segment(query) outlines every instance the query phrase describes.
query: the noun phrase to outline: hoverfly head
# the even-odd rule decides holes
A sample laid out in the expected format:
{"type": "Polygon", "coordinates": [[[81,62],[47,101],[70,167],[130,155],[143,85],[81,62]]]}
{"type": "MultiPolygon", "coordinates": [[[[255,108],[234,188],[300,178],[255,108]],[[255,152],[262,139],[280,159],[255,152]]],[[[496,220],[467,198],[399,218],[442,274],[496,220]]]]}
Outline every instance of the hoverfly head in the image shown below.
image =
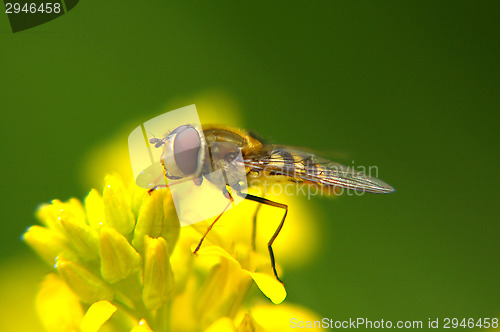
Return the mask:
{"type": "Polygon", "coordinates": [[[163,139],[151,138],[150,143],[155,145],[155,147],[163,147],[162,159],[168,174],[175,178],[184,178],[196,175],[200,172],[203,165],[203,159],[205,155],[205,142],[202,134],[194,127],[190,125],[181,125],[171,132],[163,139]]]}

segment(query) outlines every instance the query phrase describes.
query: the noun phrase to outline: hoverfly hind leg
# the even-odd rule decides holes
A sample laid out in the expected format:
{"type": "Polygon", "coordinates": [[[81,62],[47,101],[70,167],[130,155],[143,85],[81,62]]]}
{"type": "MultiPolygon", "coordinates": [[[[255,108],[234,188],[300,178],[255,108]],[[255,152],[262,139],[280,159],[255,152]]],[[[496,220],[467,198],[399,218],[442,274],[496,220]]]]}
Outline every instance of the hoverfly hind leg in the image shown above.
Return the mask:
{"type": "MultiPolygon", "coordinates": [[[[274,253],[272,247],[275,240],[283,227],[288,211],[288,205],[276,202],[260,197],[249,194],[244,195],[240,192],[236,192],[239,196],[244,198],[258,203],[276,207],[281,208],[285,210],[284,214],[277,229],[267,244],[271,262],[273,272],[276,278],[279,282],[283,284],[278,275],[276,268],[274,253]]],[[[230,201],[223,211],[217,216],[207,229],[203,236],[200,240],[196,248],[193,252],[193,255],[197,253],[206,237],[215,224],[231,205],[234,201],[232,195],[227,190],[222,193],[229,196],[230,201]]],[[[255,235],[257,210],[254,217],[254,230],[252,235],[253,239],[253,245],[255,249],[255,235]]]]}
{"type": "Polygon", "coordinates": [[[256,242],[257,224],[257,219],[258,213],[262,205],[263,204],[258,204],[253,216],[252,221],[252,232],[251,239],[252,247],[253,251],[256,251],[256,242]]]}
{"type": "Polygon", "coordinates": [[[260,197],[248,194],[244,198],[258,203],[285,209],[285,212],[281,221],[278,227],[268,243],[268,249],[271,261],[273,271],[276,278],[279,282],[284,283],[280,279],[277,272],[276,267],[274,255],[273,251],[272,246],[275,240],[283,227],[288,211],[288,206],[284,204],[276,202],[260,197]]]}

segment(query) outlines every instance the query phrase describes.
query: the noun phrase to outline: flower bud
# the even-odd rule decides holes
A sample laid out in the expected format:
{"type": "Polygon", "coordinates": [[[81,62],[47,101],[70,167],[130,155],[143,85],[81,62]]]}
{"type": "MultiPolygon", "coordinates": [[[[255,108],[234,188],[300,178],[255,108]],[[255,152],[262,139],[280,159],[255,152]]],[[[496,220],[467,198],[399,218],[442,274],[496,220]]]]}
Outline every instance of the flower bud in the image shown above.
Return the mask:
{"type": "Polygon", "coordinates": [[[156,190],[145,196],[142,204],[134,233],[133,245],[139,252],[143,252],[144,248],[144,241],[145,235],[155,238],[162,237],[166,240],[169,246],[169,252],[172,252],[179,236],[180,226],[170,194],[169,190],[156,190]]]}
{"type": "Polygon", "coordinates": [[[129,203],[125,198],[129,196],[124,187],[120,179],[115,175],[108,175],[105,179],[105,185],[103,193],[104,212],[105,218],[103,224],[114,228],[123,235],[127,236],[134,230],[135,224],[135,218],[131,210],[129,203]]]}
{"type": "Polygon", "coordinates": [[[161,237],[157,238],[151,238],[146,235],[145,246],[144,279],[143,294],[143,301],[147,309],[152,310],[157,310],[167,301],[173,296],[174,290],[174,283],[173,274],[169,260],[170,258],[167,241],[161,237]]]}
{"type": "Polygon", "coordinates": [[[85,199],[85,207],[87,214],[87,218],[89,225],[97,229],[103,224],[105,218],[104,207],[104,203],[102,198],[100,194],[93,188],[85,199]]]}
{"type": "Polygon", "coordinates": [[[69,246],[85,261],[95,260],[98,259],[98,235],[95,229],[86,224],[82,224],[77,222],[76,218],[61,217],[60,222],[67,239],[70,241],[69,246]]]}
{"type": "Polygon", "coordinates": [[[35,225],[29,228],[23,236],[23,239],[34,249],[36,253],[52,266],[54,265],[57,256],[62,255],[71,259],[77,259],[77,254],[67,246],[65,238],[59,232],[43,227],[35,225]]]}
{"type": "Polygon", "coordinates": [[[133,272],[139,270],[140,266],[140,256],[130,244],[125,237],[112,228],[104,227],[101,232],[99,242],[99,251],[101,258],[101,275],[108,282],[113,283],[128,277],[133,272]]]}
{"type": "Polygon", "coordinates": [[[87,303],[92,303],[103,300],[111,301],[114,297],[114,290],[101,279],[93,274],[85,268],[78,264],[67,260],[59,255],[55,267],[61,276],[75,293],[79,296],[81,300],[87,303]]]}

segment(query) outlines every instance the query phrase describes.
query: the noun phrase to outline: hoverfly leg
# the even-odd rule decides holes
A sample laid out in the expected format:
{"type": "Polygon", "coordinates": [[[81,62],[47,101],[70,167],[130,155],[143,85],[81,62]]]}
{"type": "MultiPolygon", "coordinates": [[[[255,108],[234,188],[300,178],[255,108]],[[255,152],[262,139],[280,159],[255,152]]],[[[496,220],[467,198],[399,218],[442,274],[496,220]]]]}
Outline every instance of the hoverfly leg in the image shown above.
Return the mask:
{"type": "MultiPolygon", "coordinates": [[[[222,189],[222,192],[225,198],[231,201],[230,202],[229,204],[233,204],[234,207],[234,200],[233,196],[232,196],[230,191],[227,188],[229,187],[226,187],[222,189]]],[[[240,192],[237,191],[236,193],[239,195],[240,195],[240,192]]],[[[227,207],[226,208],[227,210],[227,207]]]]}
{"type": "MultiPolygon", "coordinates": [[[[165,184],[166,185],[161,184],[163,185],[156,185],[152,188],[148,190],[148,194],[151,195],[151,193],[159,188],[165,188],[169,187],[165,184]]],[[[166,175],[165,170],[165,168],[163,168],[165,174],[163,174],[155,179],[155,183],[157,183],[166,175]]],[[[154,142],[149,141],[152,143],[154,142]]],[[[152,138],[151,140],[153,140],[152,138]]]]}
{"type": "Polygon", "coordinates": [[[203,177],[201,176],[198,177],[193,179],[193,183],[197,186],[200,186],[203,182],[203,177]]]}
{"type": "Polygon", "coordinates": [[[243,198],[263,204],[276,207],[285,209],[284,215],[278,227],[268,243],[268,249],[274,274],[277,280],[283,283],[279,278],[276,270],[275,261],[272,245],[279,234],[284,224],[288,211],[288,206],[284,204],[276,202],[260,197],[248,194],[243,198]]]}
{"type": "Polygon", "coordinates": [[[229,207],[231,205],[232,201],[230,201],[226,207],[224,209],[215,219],[212,223],[207,229],[203,236],[200,240],[196,248],[193,252],[195,255],[200,248],[205,238],[214,225],[226,211],[229,207]]]}
{"type": "Polygon", "coordinates": [[[166,188],[169,186],[165,185],[157,185],[152,188],[148,190],[148,194],[151,195],[151,193],[159,188],[166,188]]]}
{"type": "Polygon", "coordinates": [[[262,205],[260,204],[258,204],[253,216],[252,223],[252,239],[251,237],[252,247],[253,251],[256,251],[256,241],[257,223],[257,219],[258,213],[262,205]]]}

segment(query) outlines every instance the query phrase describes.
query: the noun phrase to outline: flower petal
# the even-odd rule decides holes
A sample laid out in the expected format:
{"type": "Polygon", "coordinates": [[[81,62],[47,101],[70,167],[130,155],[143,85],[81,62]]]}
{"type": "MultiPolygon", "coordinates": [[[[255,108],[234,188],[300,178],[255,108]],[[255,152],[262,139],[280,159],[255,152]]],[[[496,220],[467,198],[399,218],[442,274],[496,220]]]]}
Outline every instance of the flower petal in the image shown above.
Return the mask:
{"type": "Polygon", "coordinates": [[[153,331],[149,326],[145,320],[144,319],[140,321],[137,326],[136,326],[129,332],[153,332],[153,331]]]}
{"type": "Polygon", "coordinates": [[[282,302],[286,297],[286,291],[283,284],[274,277],[267,274],[254,272],[241,268],[240,263],[227,252],[223,249],[217,246],[207,246],[202,248],[197,252],[201,256],[218,256],[226,259],[230,262],[234,264],[238,267],[244,272],[249,274],[255,282],[259,288],[273,303],[278,304],[282,302]]]}
{"type": "Polygon", "coordinates": [[[275,304],[279,304],[285,300],[287,294],[284,285],[280,282],[273,276],[268,275],[263,273],[252,272],[248,272],[255,282],[261,291],[275,304]]]}
{"type": "MultiPolygon", "coordinates": [[[[171,331],[193,331],[197,330],[198,322],[194,314],[193,309],[198,299],[198,292],[199,286],[198,281],[194,278],[189,278],[187,283],[182,292],[174,297],[170,305],[170,319],[169,324],[171,331]]],[[[178,289],[176,283],[176,291],[178,289]]]]}
{"type": "Polygon", "coordinates": [[[36,308],[44,326],[49,332],[70,331],[77,331],[83,316],[83,311],[81,307],[79,299],[70,289],[63,280],[62,280],[55,274],[48,274],[42,283],[41,288],[36,298],[36,308]]]}
{"type": "Polygon", "coordinates": [[[100,301],[91,305],[87,311],[81,323],[81,332],[97,332],[104,323],[109,320],[109,319],[117,309],[114,305],[107,301],[100,301]]]}
{"type": "Polygon", "coordinates": [[[205,332],[234,332],[236,331],[235,327],[233,323],[229,318],[225,317],[219,319],[213,323],[206,329],[205,328],[205,332]]]}
{"type": "MultiPolygon", "coordinates": [[[[315,313],[306,308],[297,305],[293,305],[286,303],[284,303],[278,306],[266,303],[254,305],[251,310],[251,315],[254,320],[267,331],[287,331],[295,329],[290,327],[293,321],[312,322],[321,320],[321,318],[315,313]]],[[[323,330],[323,328],[314,328],[312,326],[309,328],[304,328],[308,331],[323,330]]]]}
{"type": "MultiPolygon", "coordinates": [[[[222,257],[237,265],[241,267],[239,262],[234,258],[225,250],[218,246],[204,246],[199,249],[197,253],[200,256],[215,256],[222,257]]],[[[193,248],[195,248],[197,244],[193,244],[193,248]]]]}

